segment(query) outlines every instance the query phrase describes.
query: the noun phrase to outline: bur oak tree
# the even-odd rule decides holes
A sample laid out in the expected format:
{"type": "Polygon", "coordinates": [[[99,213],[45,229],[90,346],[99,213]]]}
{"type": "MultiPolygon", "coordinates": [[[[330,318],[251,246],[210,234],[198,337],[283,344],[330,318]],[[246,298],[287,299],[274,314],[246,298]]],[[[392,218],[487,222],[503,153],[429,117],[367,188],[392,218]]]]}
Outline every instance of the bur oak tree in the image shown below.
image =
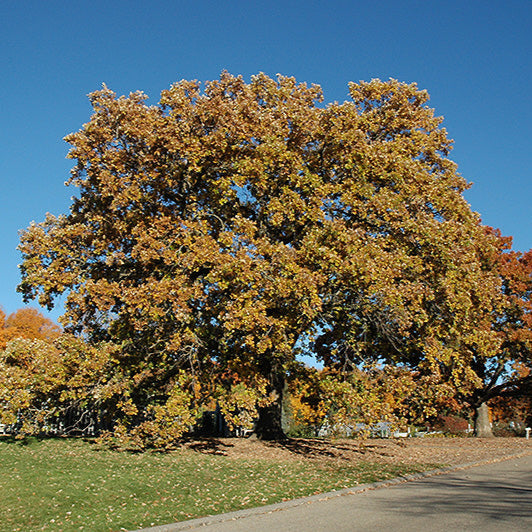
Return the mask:
{"type": "Polygon", "coordinates": [[[258,417],[256,431],[260,438],[282,437],[281,406],[285,383],[301,351],[315,355],[328,366],[344,369],[365,360],[381,359],[418,366],[467,393],[479,378],[471,369],[471,357],[485,357],[501,343],[481,308],[492,308],[500,290],[500,280],[485,257],[497,246],[461,195],[468,185],[448,156],[452,146],[440,119],[427,105],[428,95],[413,84],[379,80],[349,84],[349,101],[323,106],[321,89],[284,77],[253,76],[250,83],[224,72],[220,78],[201,87],[197,81],[181,81],[161,93],[160,103],[151,106],[141,91],[121,98],[105,87],[89,96],[95,113],[81,130],[66,137],[75,165],[68,183],[77,192],[69,213],[32,225],[21,235],[22,281],[19,288],[27,300],[36,298],[50,308],[59,294],[65,297],[64,327],[94,342],[108,342],[118,347],[113,370],[124,387],[120,402],[126,430],[142,423],[175,423],[188,418],[170,407],[178,399],[192,409],[212,399],[213,386],[230,394],[236,383],[253,394],[258,417]]]}

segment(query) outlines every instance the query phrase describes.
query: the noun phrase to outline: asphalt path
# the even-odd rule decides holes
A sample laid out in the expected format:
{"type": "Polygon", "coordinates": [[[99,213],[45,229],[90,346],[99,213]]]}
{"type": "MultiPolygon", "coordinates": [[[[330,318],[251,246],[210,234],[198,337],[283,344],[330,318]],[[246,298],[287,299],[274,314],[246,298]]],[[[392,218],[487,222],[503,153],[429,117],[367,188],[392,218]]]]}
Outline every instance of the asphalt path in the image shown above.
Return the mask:
{"type": "Polygon", "coordinates": [[[476,531],[489,532],[532,531],[532,455],[525,456],[483,465],[469,466],[408,481],[397,481],[391,484],[383,483],[321,495],[275,505],[147,529],[151,532],[174,532],[188,530],[206,532],[292,532],[310,531],[315,532],[416,531],[476,531]]]}

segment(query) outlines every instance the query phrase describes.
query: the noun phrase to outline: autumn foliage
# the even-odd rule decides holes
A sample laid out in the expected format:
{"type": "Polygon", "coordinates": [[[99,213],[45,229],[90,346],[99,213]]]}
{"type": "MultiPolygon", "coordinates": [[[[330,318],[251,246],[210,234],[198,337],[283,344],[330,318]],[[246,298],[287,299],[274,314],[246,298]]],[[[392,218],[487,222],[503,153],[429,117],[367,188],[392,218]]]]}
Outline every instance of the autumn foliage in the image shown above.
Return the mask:
{"type": "MultiPolygon", "coordinates": [[[[219,79],[202,86],[196,81],[181,81],[162,92],[159,104],[148,105],[142,92],[119,98],[107,87],[90,95],[94,112],[88,124],[67,137],[75,163],[69,183],[77,192],[69,213],[32,224],[21,236],[22,280],[19,288],[27,300],[37,298],[40,304],[51,307],[58,295],[66,297],[62,323],[68,333],[87,338],[89,351],[99,345],[112,346],[105,375],[106,397],[117,417],[116,433],[160,442],[180,436],[202,410],[217,400],[229,419],[249,425],[256,417],[255,430],[261,438],[282,436],[281,407],[287,382],[296,379],[299,353],[312,355],[324,363],[329,375],[319,385],[325,396],[303,416],[363,413],[357,390],[363,387],[374,416],[403,418],[414,403],[388,397],[392,381],[405,397],[415,388],[409,375],[396,369],[373,389],[357,370],[361,365],[401,363],[416,370],[429,395],[471,397],[483,384],[475,362],[488,364],[506,342],[528,342],[513,331],[510,318],[503,337],[494,325],[494,313],[505,307],[501,294],[503,266],[495,267],[499,251],[499,237],[484,228],[461,194],[468,186],[449,157],[452,142],[428,103],[428,95],[414,84],[376,80],[349,85],[349,101],[323,106],[321,88],[297,83],[292,77],[255,75],[250,83],[224,72],[219,79]]],[[[438,403],[436,399],[417,405],[419,412],[438,403]]],[[[315,386],[310,382],[300,382],[296,389],[315,386]]],[[[524,317],[528,310],[513,302],[524,317]]],[[[523,287],[512,282],[516,295],[523,287]]]]}
{"type": "Polygon", "coordinates": [[[5,348],[7,343],[11,340],[17,338],[33,339],[40,340],[49,341],[53,340],[59,336],[61,332],[60,327],[44,316],[38,310],[31,308],[24,308],[20,309],[6,317],[5,314],[0,307],[0,349],[5,348]]]}

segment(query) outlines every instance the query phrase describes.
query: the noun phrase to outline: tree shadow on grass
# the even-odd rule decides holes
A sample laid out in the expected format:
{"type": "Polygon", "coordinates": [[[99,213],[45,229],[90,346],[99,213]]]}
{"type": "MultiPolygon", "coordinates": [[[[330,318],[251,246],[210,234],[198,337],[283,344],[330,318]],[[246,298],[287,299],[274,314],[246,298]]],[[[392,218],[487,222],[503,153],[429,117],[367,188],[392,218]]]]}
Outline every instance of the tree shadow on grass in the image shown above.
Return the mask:
{"type": "Polygon", "coordinates": [[[321,458],[326,457],[339,459],[348,461],[354,458],[363,458],[370,455],[373,457],[378,456],[390,456],[389,449],[380,446],[376,443],[363,440],[353,440],[349,442],[342,441],[326,440],[316,438],[302,439],[288,438],[288,439],[277,441],[264,441],[264,445],[274,448],[280,448],[286,450],[295,455],[302,456],[308,458],[321,458]]]}
{"type": "MultiPolygon", "coordinates": [[[[376,440],[325,440],[317,438],[288,438],[281,440],[257,440],[253,438],[250,440],[255,442],[252,447],[244,448],[243,452],[249,451],[250,455],[254,455],[253,446],[257,445],[257,450],[261,448],[284,451],[295,458],[318,459],[328,458],[345,461],[356,460],[373,460],[380,457],[387,458],[394,455],[389,445],[380,445],[376,440]]],[[[204,454],[221,455],[231,455],[230,449],[238,450],[240,444],[233,438],[203,437],[183,440],[183,446],[190,450],[204,454]]],[[[244,446],[246,440],[242,439],[242,443],[244,446]]]]}
{"type": "Polygon", "coordinates": [[[230,441],[217,438],[208,438],[204,438],[185,440],[185,444],[187,448],[203,454],[222,455],[227,455],[227,449],[234,447],[234,446],[230,441]]]}

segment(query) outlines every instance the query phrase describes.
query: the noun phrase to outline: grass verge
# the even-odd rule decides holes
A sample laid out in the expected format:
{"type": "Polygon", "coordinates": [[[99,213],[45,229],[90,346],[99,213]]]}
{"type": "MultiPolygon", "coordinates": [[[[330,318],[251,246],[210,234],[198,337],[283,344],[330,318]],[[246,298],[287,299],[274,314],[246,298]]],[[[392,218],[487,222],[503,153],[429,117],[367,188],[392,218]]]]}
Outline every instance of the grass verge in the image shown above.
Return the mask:
{"type": "Polygon", "coordinates": [[[107,531],[130,530],[263,505],[390,478],[433,468],[438,465],[398,465],[362,462],[342,464],[310,461],[255,460],[237,459],[185,450],[166,454],[144,453],[135,454],[99,449],[85,441],[71,439],[31,440],[24,442],[2,439],[0,443],[0,531],[30,531],[37,530],[68,531],[78,530],[107,531]]]}

